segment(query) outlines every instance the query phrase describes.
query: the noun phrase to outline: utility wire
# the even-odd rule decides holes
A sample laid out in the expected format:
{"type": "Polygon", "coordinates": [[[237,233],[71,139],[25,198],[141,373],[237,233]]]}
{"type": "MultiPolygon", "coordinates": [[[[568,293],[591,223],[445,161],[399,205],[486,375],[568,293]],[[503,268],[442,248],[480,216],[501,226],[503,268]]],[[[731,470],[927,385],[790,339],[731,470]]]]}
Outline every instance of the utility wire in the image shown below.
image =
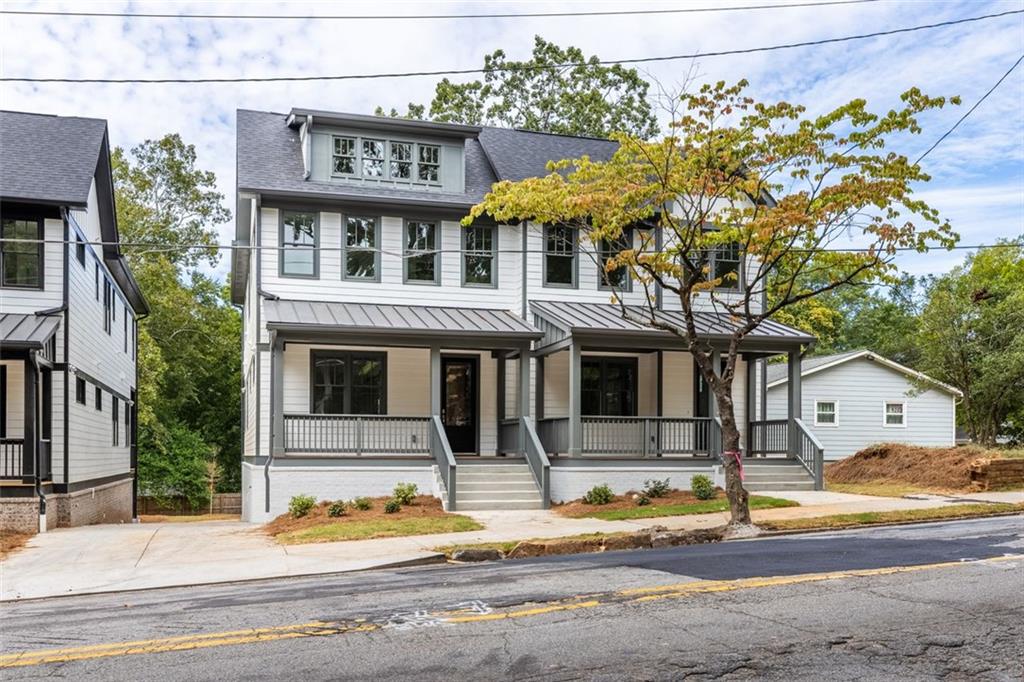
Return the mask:
{"type": "Polygon", "coordinates": [[[6,77],[0,78],[0,82],[136,84],[174,84],[330,81],[385,79],[430,76],[466,75],[508,71],[555,70],[596,65],[634,64],[760,53],[780,50],[848,42],[939,28],[1022,14],[1024,9],[1019,9],[935,23],[840,37],[758,47],[674,55],[567,63],[548,65],[516,65],[482,68],[403,72],[386,72],[367,74],[345,74],[335,75],[201,78],[163,78],[143,79],[121,78],[50,78],[6,77]]]}
{"type": "Polygon", "coordinates": [[[189,14],[114,12],[80,12],[17,10],[0,10],[0,14],[30,16],[85,17],[146,19],[221,19],[244,20],[339,20],[348,21],[371,20],[375,21],[398,20],[506,19],[523,18],[591,17],[604,16],[686,14],[695,13],[733,12],[812,7],[851,5],[874,3],[880,0],[830,0],[817,2],[753,5],[726,7],[705,7],[662,9],[571,11],[512,13],[428,14],[404,15],[293,15],[241,14],[189,14]]]}
{"type": "Polygon", "coordinates": [[[917,159],[913,164],[917,165],[937,147],[950,135],[956,130],[958,126],[974,112],[1003,82],[1024,60],[1024,53],[1017,60],[999,79],[968,111],[964,113],[952,127],[936,140],[936,142],[917,159]]]}

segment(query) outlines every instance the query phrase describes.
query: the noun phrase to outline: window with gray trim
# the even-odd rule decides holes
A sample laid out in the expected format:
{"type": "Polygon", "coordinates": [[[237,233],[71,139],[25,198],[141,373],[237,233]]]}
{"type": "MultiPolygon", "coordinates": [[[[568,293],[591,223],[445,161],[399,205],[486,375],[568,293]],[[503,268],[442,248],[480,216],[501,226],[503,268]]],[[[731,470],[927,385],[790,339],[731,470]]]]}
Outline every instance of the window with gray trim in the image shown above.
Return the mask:
{"type": "Polygon", "coordinates": [[[83,267],[85,267],[86,253],[86,248],[85,243],[81,237],[76,232],[75,236],[76,258],[83,267]]]}
{"type": "Polygon", "coordinates": [[[576,276],[577,270],[576,261],[577,257],[576,236],[576,230],[570,226],[562,225],[552,225],[544,227],[544,286],[573,288],[577,286],[576,276]]]}
{"type": "Polygon", "coordinates": [[[44,246],[42,242],[43,236],[43,221],[39,219],[18,219],[5,218],[0,225],[0,285],[6,287],[39,289],[43,288],[43,270],[44,246]],[[8,240],[37,240],[35,241],[6,241],[8,240]]]}
{"type": "Polygon", "coordinates": [[[406,222],[406,246],[404,254],[405,268],[405,279],[409,282],[439,283],[440,265],[440,254],[437,248],[437,223],[430,221],[417,221],[411,220],[406,222]]]}
{"type": "Polygon", "coordinates": [[[377,218],[358,216],[347,216],[345,220],[344,248],[343,253],[343,275],[345,279],[377,280],[379,275],[379,227],[377,218]]]}
{"type": "Polygon", "coordinates": [[[615,240],[601,240],[598,246],[598,286],[602,289],[616,289],[622,291],[631,291],[631,280],[629,267],[621,266],[611,270],[607,269],[608,262],[623,251],[632,248],[632,231],[627,229],[622,231],[621,235],[615,240]]]}
{"type": "Polygon", "coordinates": [[[407,142],[396,142],[392,141],[390,144],[390,151],[389,174],[392,179],[401,180],[411,180],[413,176],[413,143],[407,142]]]}
{"type": "Polygon", "coordinates": [[[472,226],[463,229],[463,283],[468,286],[496,286],[496,266],[495,252],[496,230],[495,226],[472,226]]]}
{"type": "Polygon", "coordinates": [[[86,381],[82,378],[76,376],[75,383],[75,399],[77,403],[84,405],[86,404],[86,381]]]}
{"type": "Polygon", "coordinates": [[[311,354],[310,394],[311,398],[311,412],[315,414],[386,414],[386,353],[313,350],[311,354]]]}
{"type": "Polygon", "coordinates": [[[441,145],[380,138],[332,135],[332,149],[331,172],[333,176],[364,178],[372,180],[389,180],[397,182],[441,184],[441,145]]]}
{"type": "Polygon", "coordinates": [[[316,277],[318,273],[318,252],[317,215],[313,212],[304,212],[284,211],[281,217],[281,257],[280,274],[284,276],[307,277],[316,277]]]}
{"type": "Polygon", "coordinates": [[[419,180],[429,182],[439,182],[440,178],[440,147],[436,145],[419,144],[418,147],[419,152],[418,161],[418,174],[419,180]]]}
{"type": "Polygon", "coordinates": [[[357,161],[356,150],[356,139],[349,137],[342,137],[337,136],[333,138],[332,173],[337,174],[354,175],[356,172],[357,161]]]}
{"type": "Polygon", "coordinates": [[[380,139],[372,139],[364,138],[362,141],[362,161],[361,166],[363,175],[367,177],[377,178],[381,178],[385,176],[385,141],[380,139]]]}

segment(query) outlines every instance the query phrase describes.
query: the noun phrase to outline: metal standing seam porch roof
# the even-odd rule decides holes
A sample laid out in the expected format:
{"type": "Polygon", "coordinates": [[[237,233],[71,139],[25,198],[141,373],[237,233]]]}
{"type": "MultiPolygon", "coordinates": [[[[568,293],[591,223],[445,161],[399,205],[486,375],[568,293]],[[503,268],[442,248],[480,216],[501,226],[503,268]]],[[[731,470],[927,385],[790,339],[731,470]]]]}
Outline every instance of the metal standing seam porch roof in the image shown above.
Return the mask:
{"type": "Polygon", "coordinates": [[[507,310],[411,305],[393,305],[344,302],[322,302],[278,299],[264,301],[264,312],[268,328],[293,331],[344,332],[359,332],[390,335],[400,335],[488,337],[526,341],[540,338],[542,333],[517,315],[507,310]]]}
{"type": "Polygon", "coordinates": [[[42,349],[56,331],[60,323],[61,318],[52,316],[38,316],[34,314],[22,314],[6,313],[0,315],[0,349],[29,350],[42,349]]]}
{"type": "MultiPolygon", "coordinates": [[[[559,301],[542,301],[530,300],[530,309],[540,319],[561,330],[566,336],[579,333],[599,335],[643,335],[659,337],[669,337],[669,332],[656,330],[623,318],[618,305],[608,304],[559,301]]],[[[771,320],[765,320],[751,333],[744,337],[749,340],[791,341],[795,343],[809,343],[815,338],[804,332],[771,320]]],[[[710,339],[728,338],[738,324],[725,315],[711,312],[697,312],[694,317],[699,337],[710,339]]],[[[685,326],[685,318],[681,311],[662,310],[656,314],[670,324],[685,326]]],[[[646,310],[640,306],[626,306],[642,314],[646,310]]],[[[560,340],[556,338],[549,341],[553,343],[560,340]]]]}

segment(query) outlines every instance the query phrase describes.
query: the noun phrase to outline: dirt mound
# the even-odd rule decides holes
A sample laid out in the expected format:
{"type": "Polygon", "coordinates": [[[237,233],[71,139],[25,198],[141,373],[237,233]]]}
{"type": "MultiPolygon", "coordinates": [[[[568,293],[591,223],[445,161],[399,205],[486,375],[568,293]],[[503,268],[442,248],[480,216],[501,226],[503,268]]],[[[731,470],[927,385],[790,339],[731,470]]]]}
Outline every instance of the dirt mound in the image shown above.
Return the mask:
{"type": "Polygon", "coordinates": [[[839,483],[900,482],[920,487],[941,490],[971,490],[970,464],[978,459],[994,457],[998,455],[978,446],[967,446],[943,448],[913,446],[903,444],[887,443],[869,447],[843,460],[828,465],[824,471],[827,483],[839,483]]]}

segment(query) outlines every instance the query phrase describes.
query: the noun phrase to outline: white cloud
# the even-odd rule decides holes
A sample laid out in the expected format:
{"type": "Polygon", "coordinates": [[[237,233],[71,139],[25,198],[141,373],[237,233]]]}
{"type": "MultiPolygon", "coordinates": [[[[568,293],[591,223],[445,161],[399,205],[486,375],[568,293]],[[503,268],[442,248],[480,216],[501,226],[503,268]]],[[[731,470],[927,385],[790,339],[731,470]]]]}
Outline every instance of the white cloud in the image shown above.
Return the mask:
{"type": "MultiPolygon", "coordinates": [[[[1017,0],[985,2],[881,3],[750,12],[613,17],[442,21],[231,21],[25,17],[0,17],[0,69],[7,76],[129,77],[248,76],[357,73],[478,67],[486,54],[499,47],[516,59],[528,57],[536,33],[560,45],[572,44],[606,59],[686,53],[803,41],[940,21],[1019,8],[1017,0]]],[[[897,104],[900,92],[917,85],[930,94],[962,94],[965,104],[921,117],[926,132],[897,149],[910,155],[922,152],[986,91],[1024,49],[1024,21],[1020,16],[859,42],[700,60],[700,81],[749,79],[753,97],[800,102],[816,113],[860,96],[882,111],[897,104]]],[[[296,106],[369,113],[377,105],[402,109],[409,101],[430,103],[434,78],[293,83],[184,85],[1,84],[2,108],[107,118],[113,143],[125,147],[175,131],[197,147],[201,166],[214,170],[230,207],[234,196],[234,124],[236,108],[284,111],[296,106]]],[[[948,216],[967,244],[1020,233],[1024,211],[1024,67],[1005,82],[925,163],[935,180],[921,191],[948,216]]],[[[81,2],[4,3],[5,8],[202,13],[452,13],[565,9],[566,3],[355,2],[339,3],[153,3],[81,2]]],[[[900,256],[901,267],[917,272],[945,270],[963,257],[956,253],[900,256]]],[[[689,61],[644,64],[644,71],[669,86],[684,77],[689,61]]],[[[622,8],[622,2],[590,2],[585,8],[622,8]]],[[[232,227],[223,225],[220,239],[230,242],[232,227]]],[[[630,5],[638,8],[667,6],[649,2],[630,5]]],[[[225,258],[216,273],[227,274],[225,258]]]]}

